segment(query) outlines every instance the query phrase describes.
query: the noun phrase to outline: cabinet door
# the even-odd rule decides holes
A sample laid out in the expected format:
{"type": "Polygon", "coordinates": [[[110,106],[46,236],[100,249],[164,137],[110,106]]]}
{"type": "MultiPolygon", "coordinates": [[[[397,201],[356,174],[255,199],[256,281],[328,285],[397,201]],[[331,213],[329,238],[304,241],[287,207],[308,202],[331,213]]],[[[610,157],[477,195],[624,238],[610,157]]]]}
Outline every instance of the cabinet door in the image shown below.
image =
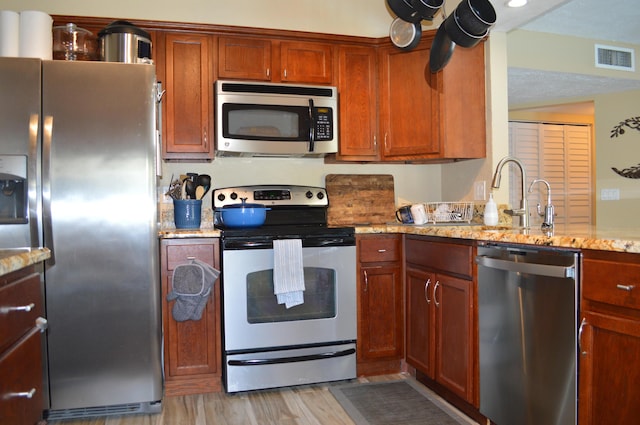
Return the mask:
{"type": "Polygon", "coordinates": [[[280,71],[280,78],[281,82],[320,84],[333,84],[333,50],[332,45],[323,43],[305,42],[296,42],[282,41],[280,45],[281,64],[280,71]]]}
{"type": "Polygon", "coordinates": [[[424,42],[414,50],[406,52],[393,47],[384,47],[380,53],[380,130],[383,159],[394,160],[405,160],[435,157],[439,152],[439,143],[436,125],[439,119],[438,112],[436,74],[431,74],[428,68],[430,41],[424,42]]]}
{"type": "Polygon", "coordinates": [[[472,319],[474,310],[471,293],[472,282],[456,278],[446,275],[438,274],[433,297],[436,308],[437,322],[437,329],[436,380],[467,401],[472,402],[473,375],[472,370],[474,340],[473,335],[472,319]]]}
{"type": "Polygon", "coordinates": [[[164,54],[165,70],[165,84],[166,94],[164,98],[164,134],[163,155],[165,159],[200,160],[213,158],[212,135],[212,78],[210,70],[211,53],[211,37],[206,35],[166,33],[164,54]]]}
{"type": "Polygon", "coordinates": [[[584,312],[580,341],[579,408],[579,423],[583,425],[609,424],[626,425],[636,424],[640,415],[640,388],[637,384],[640,380],[640,365],[637,358],[640,351],[640,321],[596,313],[584,312]]]}
{"type": "Polygon", "coordinates": [[[438,127],[441,152],[439,156],[446,159],[484,158],[486,154],[487,135],[486,128],[484,42],[470,49],[457,49],[450,61],[444,69],[436,75],[441,79],[440,92],[440,109],[438,127]]]}
{"type": "Polygon", "coordinates": [[[406,347],[406,358],[407,362],[423,373],[433,379],[435,375],[435,315],[433,293],[436,281],[434,273],[408,267],[406,271],[406,303],[407,307],[406,318],[406,332],[407,336],[406,347]]]}
{"type": "Polygon", "coordinates": [[[201,319],[197,321],[190,320],[181,322],[174,320],[172,314],[173,302],[166,302],[166,296],[171,290],[172,274],[177,265],[188,263],[192,257],[219,269],[219,250],[217,240],[196,239],[198,240],[163,240],[161,249],[164,341],[165,365],[165,395],[179,395],[220,390],[221,357],[220,336],[220,293],[219,282],[215,283],[201,319]]]}
{"type": "Polygon", "coordinates": [[[357,360],[371,360],[383,358],[400,358],[403,353],[403,314],[402,283],[399,265],[362,267],[359,282],[358,349],[357,360]]]}
{"type": "Polygon", "coordinates": [[[220,37],[218,43],[219,47],[218,68],[218,75],[220,78],[237,79],[243,79],[263,81],[271,81],[271,41],[262,39],[235,37],[220,37]]]}
{"type": "Polygon", "coordinates": [[[338,57],[339,62],[338,87],[340,95],[340,111],[339,124],[340,130],[338,159],[345,160],[373,160],[377,158],[377,77],[376,54],[374,48],[349,46],[340,48],[338,57]]]}

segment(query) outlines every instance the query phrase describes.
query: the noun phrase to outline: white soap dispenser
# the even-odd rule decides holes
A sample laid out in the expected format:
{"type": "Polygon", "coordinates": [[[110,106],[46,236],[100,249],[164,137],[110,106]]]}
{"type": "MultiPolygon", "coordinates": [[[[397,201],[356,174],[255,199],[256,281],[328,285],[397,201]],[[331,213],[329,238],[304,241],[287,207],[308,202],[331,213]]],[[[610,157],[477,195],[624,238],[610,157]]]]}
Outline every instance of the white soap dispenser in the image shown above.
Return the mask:
{"type": "Polygon", "coordinates": [[[498,224],[498,213],[497,206],[493,198],[492,193],[489,193],[489,199],[485,205],[484,214],[484,224],[488,226],[494,226],[498,224]]]}

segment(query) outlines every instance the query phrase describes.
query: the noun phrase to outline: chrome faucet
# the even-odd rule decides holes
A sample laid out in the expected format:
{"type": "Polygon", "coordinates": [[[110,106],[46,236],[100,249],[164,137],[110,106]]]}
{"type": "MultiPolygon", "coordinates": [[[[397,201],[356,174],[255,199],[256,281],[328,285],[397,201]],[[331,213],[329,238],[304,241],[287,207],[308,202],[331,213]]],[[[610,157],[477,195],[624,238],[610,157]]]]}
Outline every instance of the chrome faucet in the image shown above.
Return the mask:
{"type": "Polygon", "coordinates": [[[522,197],[519,210],[505,210],[505,213],[512,216],[519,216],[521,226],[526,229],[529,228],[529,222],[528,203],[526,195],[526,175],[525,168],[521,161],[513,157],[505,157],[501,159],[496,168],[492,183],[492,188],[496,189],[500,188],[501,174],[502,169],[506,163],[511,162],[515,163],[520,169],[522,177],[522,182],[521,193],[522,197]]]}
{"type": "Polygon", "coordinates": [[[541,210],[541,206],[539,202],[537,205],[537,211],[540,216],[544,218],[543,222],[541,226],[543,230],[548,230],[553,228],[554,212],[554,207],[551,203],[551,190],[550,185],[547,180],[541,179],[534,179],[529,188],[529,194],[533,191],[534,184],[539,183],[544,183],[547,188],[547,202],[543,213],[541,210]]]}

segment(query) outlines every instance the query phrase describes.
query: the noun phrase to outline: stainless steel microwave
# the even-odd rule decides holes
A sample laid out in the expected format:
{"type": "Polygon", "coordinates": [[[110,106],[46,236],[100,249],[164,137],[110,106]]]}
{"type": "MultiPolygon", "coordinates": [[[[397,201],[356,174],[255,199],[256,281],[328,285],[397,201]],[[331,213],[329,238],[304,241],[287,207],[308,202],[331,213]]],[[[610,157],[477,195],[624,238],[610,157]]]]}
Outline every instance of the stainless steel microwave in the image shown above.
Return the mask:
{"type": "Polygon", "coordinates": [[[215,100],[216,156],[289,157],[321,157],[338,151],[338,111],[337,88],[328,86],[297,85],[219,80],[215,82],[215,100]]]}

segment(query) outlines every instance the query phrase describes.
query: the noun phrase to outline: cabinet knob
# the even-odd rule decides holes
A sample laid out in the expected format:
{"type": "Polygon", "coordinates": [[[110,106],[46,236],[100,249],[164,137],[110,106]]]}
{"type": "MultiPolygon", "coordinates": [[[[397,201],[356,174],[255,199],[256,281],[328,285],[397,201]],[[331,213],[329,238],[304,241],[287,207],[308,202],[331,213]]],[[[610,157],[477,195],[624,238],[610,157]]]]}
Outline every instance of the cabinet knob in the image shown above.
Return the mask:
{"type": "Polygon", "coordinates": [[[20,311],[29,312],[35,307],[35,303],[30,303],[30,304],[22,306],[6,306],[0,307],[0,314],[7,314],[11,312],[16,312],[20,311]]]}

